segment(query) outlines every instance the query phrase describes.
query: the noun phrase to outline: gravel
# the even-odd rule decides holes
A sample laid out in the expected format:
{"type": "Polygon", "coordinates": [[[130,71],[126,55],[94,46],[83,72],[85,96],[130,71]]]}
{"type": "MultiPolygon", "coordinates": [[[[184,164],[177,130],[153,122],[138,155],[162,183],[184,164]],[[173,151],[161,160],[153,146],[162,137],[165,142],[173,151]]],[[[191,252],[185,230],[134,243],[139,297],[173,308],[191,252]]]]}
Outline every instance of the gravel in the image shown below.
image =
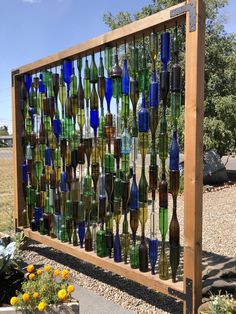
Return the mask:
{"type": "MultiPolygon", "coordinates": [[[[33,242],[29,245],[28,250],[23,252],[23,258],[28,261],[36,265],[49,264],[60,269],[70,267],[73,279],[76,283],[120,305],[125,308],[133,311],[136,313],[150,314],[155,313],[182,313],[182,303],[161,294],[153,291],[136,283],[114,274],[106,271],[43,245],[33,242]]],[[[236,186],[234,185],[223,189],[219,188],[214,191],[203,193],[203,268],[214,262],[230,258],[236,258],[235,244],[236,234],[236,186]]],[[[178,199],[177,209],[181,230],[181,243],[183,243],[183,194],[178,199]]],[[[171,218],[172,201],[170,196],[169,203],[169,221],[171,218]]],[[[149,226],[147,222],[146,230],[147,236],[149,233],[149,226]]],[[[182,275],[180,271],[179,279],[182,275]]]]}

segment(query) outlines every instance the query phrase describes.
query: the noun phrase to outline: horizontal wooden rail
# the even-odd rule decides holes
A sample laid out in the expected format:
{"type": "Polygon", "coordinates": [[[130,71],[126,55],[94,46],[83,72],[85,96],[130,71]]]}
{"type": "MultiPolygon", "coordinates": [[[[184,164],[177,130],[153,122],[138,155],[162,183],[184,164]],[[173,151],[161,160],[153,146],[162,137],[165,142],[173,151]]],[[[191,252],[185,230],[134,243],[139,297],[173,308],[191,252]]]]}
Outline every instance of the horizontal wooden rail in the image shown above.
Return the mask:
{"type": "Polygon", "coordinates": [[[93,52],[97,52],[101,49],[108,45],[111,46],[119,45],[124,43],[124,38],[128,41],[134,38],[139,38],[144,35],[148,35],[152,30],[159,31],[163,30],[164,27],[168,28],[174,26],[178,21],[178,25],[185,23],[186,19],[186,13],[183,13],[175,17],[170,17],[170,11],[186,4],[183,2],[147,17],[133,22],[120,28],[114,30],[106,33],[82,43],[34,62],[23,66],[18,69],[12,71],[12,75],[21,75],[25,73],[35,73],[44,69],[60,65],[63,59],[69,58],[73,60],[80,56],[82,57],[93,52]]]}
{"type": "Polygon", "coordinates": [[[79,247],[76,247],[67,243],[63,243],[58,240],[45,235],[42,235],[38,232],[34,232],[30,229],[22,229],[25,235],[31,239],[68,254],[94,265],[115,273],[136,282],[154,290],[161,292],[172,297],[176,297],[169,294],[168,288],[170,288],[183,293],[183,282],[178,282],[174,283],[170,280],[161,280],[158,275],[153,275],[149,272],[145,273],[140,272],[139,269],[132,269],[130,266],[123,263],[114,263],[113,259],[107,257],[103,258],[98,257],[95,252],[87,252],[79,247]]]}

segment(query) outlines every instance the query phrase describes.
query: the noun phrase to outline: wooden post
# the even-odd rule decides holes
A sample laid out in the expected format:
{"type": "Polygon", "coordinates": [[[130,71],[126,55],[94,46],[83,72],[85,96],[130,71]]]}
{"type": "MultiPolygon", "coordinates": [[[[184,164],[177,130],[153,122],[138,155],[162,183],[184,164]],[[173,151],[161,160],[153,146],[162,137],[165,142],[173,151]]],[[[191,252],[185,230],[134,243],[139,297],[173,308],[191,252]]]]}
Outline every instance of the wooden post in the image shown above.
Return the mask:
{"type": "Polygon", "coordinates": [[[15,227],[21,225],[21,220],[22,212],[24,204],[23,190],[22,181],[22,175],[21,166],[24,159],[22,145],[22,135],[23,127],[22,114],[21,114],[19,98],[20,92],[20,82],[19,77],[15,75],[14,70],[12,73],[12,114],[13,136],[13,152],[14,174],[14,211],[15,227]]]}
{"type": "MultiPolygon", "coordinates": [[[[196,0],[196,30],[192,32],[189,31],[189,12],[186,18],[186,75],[185,80],[186,84],[185,89],[185,121],[184,164],[184,274],[185,288],[187,278],[192,280],[192,313],[197,313],[198,306],[201,304],[202,294],[202,200],[203,178],[203,129],[204,107],[204,67],[205,45],[205,9],[203,0],[196,0]]],[[[184,312],[188,313],[185,302],[185,308],[184,312]]],[[[192,1],[188,0],[187,3],[192,1]]]]}

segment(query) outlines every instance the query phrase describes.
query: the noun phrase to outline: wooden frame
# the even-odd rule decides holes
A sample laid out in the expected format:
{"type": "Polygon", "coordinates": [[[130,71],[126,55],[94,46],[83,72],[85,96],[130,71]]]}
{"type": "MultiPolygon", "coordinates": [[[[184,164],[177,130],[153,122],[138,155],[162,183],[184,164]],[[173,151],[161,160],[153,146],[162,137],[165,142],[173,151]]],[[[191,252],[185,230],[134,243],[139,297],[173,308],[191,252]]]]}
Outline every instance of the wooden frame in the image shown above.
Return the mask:
{"type": "Polygon", "coordinates": [[[184,281],[173,283],[169,280],[165,281],[159,279],[158,275],[153,275],[139,272],[122,263],[117,264],[107,258],[98,258],[95,253],[91,253],[70,245],[32,231],[27,229],[24,230],[26,236],[103,268],[112,271],[153,289],[184,301],[184,313],[197,313],[197,309],[201,302],[202,278],[202,268],[201,264],[202,248],[202,172],[203,165],[202,154],[203,144],[204,80],[205,22],[205,10],[203,0],[187,0],[187,1],[125,26],[53,55],[27,65],[23,66],[16,70],[12,71],[12,97],[13,119],[14,174],[15,212],[16,226],[20,228],[23,199],[21,165],[23,161],[23,153],[21,145],[22,124],[19,102],[20,77],[25,73],[34,73],[52,66],[59,65],[64,58],[74,59],[87,53],[96,52],[108,45],[113,46],[124,42],[124,38],[128,41],[134,37],[138,38],[154,29],[157,31],[174,26],[177,20],[178,24],[186,24],[186,59],[185,70],[186,74],[185,97],[185,146],[184,157],[185,165],[184,188],[184,281]],[[190,23],[196,30],[190,30],[190,23]],[[173,10],[178,11],[173,17],[173,10]],[[190,9],[194,11],[193,15],[190,9]]]}

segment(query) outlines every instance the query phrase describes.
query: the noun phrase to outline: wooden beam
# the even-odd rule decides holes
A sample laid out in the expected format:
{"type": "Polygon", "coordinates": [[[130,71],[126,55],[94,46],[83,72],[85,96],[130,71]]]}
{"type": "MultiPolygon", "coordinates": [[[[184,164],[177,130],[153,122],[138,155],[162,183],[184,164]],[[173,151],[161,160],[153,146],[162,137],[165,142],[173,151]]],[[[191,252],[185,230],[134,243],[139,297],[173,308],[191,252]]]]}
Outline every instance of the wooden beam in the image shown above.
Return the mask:
{"type": "Polygon", "coordinates": [[[20,86],[20,82],[18,77],[12,73],[12,115],[13,137],[13,164],[14,170],[13,174],[14,178],[14,215],[16,226],[21,225],[21,221],[22,211],[24,204],[23,190],[22,181],[22,175],[21,166],[24,159],[22,145],[22,137],[23,125],[22,116],[20,108],[19,98],[20,86]]]}
{"type": "Polygon", "coordinates": [[[19,75],[30,72],[34,73],[42,70],[51,67],[57,66],[61,64],[63,59],[69,58],[70,59],[75,59],[79,56],[85,56],[85,54],[91,54],[93,51],[96,52],[108,45],[113,46],[117,43],[118,45],[123,44],[126,38],[126,41],[133,40],[133,37],[138,38],[144,35],[148,35],[154,28],[157,32],[163,30],[164,26],[167,28],[174,26],[177,20],[179,25],[185,22],[185,13],[174,18],[170,18],[170,10],[183,6],[186,3],[184,2],[174,6],[142,19],[135,21],[134,22],[94,38],[75,46],[29,64],[21,67],[17,70],[19,70],[18,76],[19,75]]]}
{"type": "Polygon", "coordinates": [[[153,275],[149,272],[144,274],[137,269],[132,269],[130,266],[123,263],[115,263],[114,260],[107,257],[103,258],[98,257],[95,252],[87,252],[83,249],[71,245],[67,243],[63,243],[58,240],[45,235],[42,235],[38,232],[34,232],[30,229],[23,229],[25,235],[31,239],[49,246],[62,252],[68,254],[92,264],[112,272],[148,287],[151,289],[161,292],[167,295],[173,296],[169,294],[168,289],[169,287],[183,293],[183,282],[178,282],[174,283],[170,280],[164,281],[160,279],[158,275],[153,275]]]}
{"type": "Polygon", "coordinates": [[[198,306],[200,305],[202,297],[202,200],[203,178],[203,129],[204,107],[204,70],[205,48],[205,9],[203,0],[196,0],[196,31],[192,32],[188,31],[189,19],[189,14],[187,14],[186,25],[186,66],[185,70],[186,76],[185,80],[186,84],[185,89],[185,116],[184,161],[184,279],[188,278],[192,280],[193,288],[192,313],[197,313],[198,306]]]}

